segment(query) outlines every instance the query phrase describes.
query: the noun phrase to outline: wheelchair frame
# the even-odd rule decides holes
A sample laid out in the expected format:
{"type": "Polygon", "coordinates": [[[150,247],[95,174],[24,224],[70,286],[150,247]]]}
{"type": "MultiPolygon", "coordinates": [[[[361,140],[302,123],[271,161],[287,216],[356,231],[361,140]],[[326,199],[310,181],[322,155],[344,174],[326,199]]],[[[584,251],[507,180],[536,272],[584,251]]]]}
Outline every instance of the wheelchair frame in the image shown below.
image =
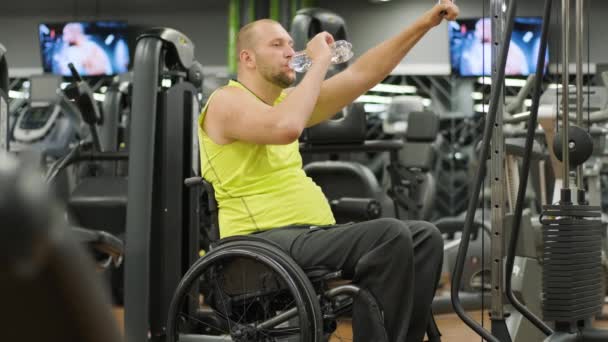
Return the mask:
{"type": "MultiPolygon", "coordinates": [[[[209,242],[208,246],[203,246],[210,251],[191,266],[178,285],[170,305],[167,324],[167,341],[172,342],[178,339],[190,341],[201,340],[192,335],[178,335],[176,331],[179,316],[191,286],[217,261],[228,257],[245,256],[261,261],[278,273],[284,276],[283,280],[290,284],[289,288],[301,291],[294,296],[301,296],[299,306],[305,308],[306,318],[300,324],[311,331],[301,333],[302,341],[322,341],[325,334],[331,334],[336,328],[335,318],[349,312],[352,306],[352,298],[360,296],[368,302],[370,308],[376,311],[377,317],[382,318],[378,305],[370,294],[354,285],[347,284],[329,288],[329,282],[341,279],[342,271],[334,271],[321,267],[304,270],[277,245],[271,241],[255,236],[235,236],[219,240],[218,210],[212,185],[200,177],[193,177],[185,180],[186,187],[202,187],[207,196],[207,208],[210,221],[205,227],[209,242]],[[336,305],[336,300],[345,296],[349,299],[336,305]]],[[[299,315],[297,308],[292,308],[257,324],[256,328],[266,329],[278,326],[299,315]]],[[[255,336],[253,331],[241,325],[240,327],[230,327],[230,334],[234,341],[245,341],[255,336]]]]}

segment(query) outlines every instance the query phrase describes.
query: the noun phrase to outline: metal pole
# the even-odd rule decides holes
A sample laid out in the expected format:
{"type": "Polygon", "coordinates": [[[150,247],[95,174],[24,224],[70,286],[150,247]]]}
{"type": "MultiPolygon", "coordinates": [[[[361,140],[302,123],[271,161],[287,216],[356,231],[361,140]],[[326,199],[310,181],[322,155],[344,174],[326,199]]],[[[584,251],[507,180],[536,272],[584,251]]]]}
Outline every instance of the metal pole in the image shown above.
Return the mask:
{"type": "Polygon", "coordinates": [[[248,3],[247,7],[248,19],[247,23],[251,22],[256,20],[255,12],[255,8],[256,4],[255,5],[255,0],[249,0],[248,3]]]}
{"type": "Polygon", "coordinates": [[[10,151],[9,116],[8,94],[9,90],[8,68],[5,56],[6,50],[2,44],[0,44],[0,153],[10,151]]]}
{"type": "MultiPolygon", "coordinates": [[[[491,272],[492,294],[491,314],[493,319],[504,319],[503,282],[503,260],[504,254],[503,245],[503,220],[505,212],[504,193],[505,186],[504,171],[504,161],[505,157],[503,127],[503,111],[504,95],[501,91],[496,112],[496,118],[491,146],[491,169],[490,173],[491,191],[491,226],[492,230],[491,241],[491,272]]],[[[503,37],[505,17],[503,11],[504,0],[491,0],[492,42],[492,62],[492,87],[497,86],[498,82],[503,81],[498,79],[499,58],[501,47],[505,47],[508,42],[502,42],[503,37]]]]}
{"type": "Polygon", "coordinates": [[[254,20],[269,18],[270,12],[270,1],[272,0],[256,0],[255,3],[255,18],[254,20]]]}
{"type": "MultiPolygon", "coordinates": [[[[576,63],[577,67],[576,72],[577,114],[577,125],[582,128],[583,122],[583,101],[584,97],[583,90],[583,68],[582,64],[583,56],[583,46],[584,20],[583,16],[584,0],[576,0],[576,63]]],[[[579,165],[577,168],[576,173],[577,188],[582,191],[583,187],[583,166],[579,165]]]]}
{"type": "Polygon", "coordinates": [[[562,188],[567,190],[570,186],[569,181],[569,138],[568,134],[569,120],[569,36],[570,28],[569,13],[570,11],[569,0],[562,0],[562,122],[563,126],[562,133],[562,140],[563,144],[562,149],[563,175],[563,184],[562,188]]]}
{"type": "Polygon", "coordinates": [[[280,7],[279,0],[270,0],[269,17],[269,18],[274,20],[276,21],[280,21],[280,7]]]}
{"type": "Polygon", "coordinates": [[[229,5],[228,35],[228,54],[227,52],[229,74],[236,74],[237,69],[237,65],[236,61],[238,52],[236,50],[236,44],[238,31],[240,28],[240,0],[230,0],[229,5]]]}
{"type": "Polygon", "coordinates": [[[316,7],[317,5],[317,0],[302,0],[302,8],[309,8],[316,7]]]}
{"type": "MultiPolygon", "coordinates": [[[[300,9],[300,5],[298,0],[290,0],[290,24],[291,26],[291,21],[293,21],[297,11],[298,10],[300,9]]],[[[290,29],[291,31],[291,27],[290,25],[290,29]]]]}
{"type": "Polygon", "coordinates": [[[239,29],[252,21],[253,21],[254,16],[250,14],[250,8],[252,8],[252,4],[254,0],[243,0],[240,2],[239,15],[239,29]]]}
{"type": "MultiPolygon", "coordinates": [[[[472,329],[484,339],[490,342],[511,341],[504,319],[492,318],[492,330],[491,334],[465,312],[459,297],[459,291],[463,273],[465,260],[473,227],[473,222],[478,203],[482,182],[486,172],[486,163],[492,152],[490,148],[496,122],[497,109],[504,105],[498,101],[503,90],[507,57],[510,45],[506,44],[501,51],[498,64],[496,67],[497,79],[502,81],[494,84],[492,89],[489,110],[484,125],[483,141],[479,158],[480,162],[472,182],[471,196],[469,198],[462,235],[454,268],[450,291],[451,295],[451,300],[455,313],[472,329]],[[500,330],[500,337],[495,335],[500,330]]],[[[508,7],[503,40],[509,42],[511,41],[517,5],[517,0],[511,0],[508,7]]],[[[503,262],[498,259],[498,263],[503,262]]]]}

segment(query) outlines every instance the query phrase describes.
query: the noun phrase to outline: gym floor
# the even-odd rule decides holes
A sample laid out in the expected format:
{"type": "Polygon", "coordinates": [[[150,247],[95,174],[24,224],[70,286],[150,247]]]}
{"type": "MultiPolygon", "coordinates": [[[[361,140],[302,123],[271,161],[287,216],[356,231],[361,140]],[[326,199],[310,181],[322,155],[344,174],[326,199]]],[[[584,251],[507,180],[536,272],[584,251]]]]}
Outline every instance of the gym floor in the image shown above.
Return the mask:
{"type": "MultiPolygon", "coordinates": [[[[461,320],[455,313],[448,314],[436,315],[435,318],[437,324],[442,335],[442,341],[447,342],[467,342],[482,341],[482,339],[461,320]]],[[[329,342],[333,342],[352,341],[352,328],[351,321],[347,319],[340,321],[336,331],[329,342]]],[[[442,281],[439,283],[444,284],[437,291],[437,295],[448,295],[450,290],[449,281],[449,276],[446,274],[442,274],[442,281]]],[[[594,321],[593,326],[599,328],[608,329],[608,304],[605,304],[603,310],[604,320],[598,320],[594,321]]],[[[114,309],[114,314],[121,328],[124,327],[124,310],[118,307],[114,309]]],[[[479,324],[481,321],[482,311],[470,311],[466,313],[479,324]]],[[[483,312],[484,318],[483,325],[488,330],[491,325],[489,310],[483,312]]]]}
{"type": "MultiPolygon", "coordinates": [[[[445,314],[435,316],[436,321],[442,334],[442,340],[446,342],[470,342],[482,339],[472,331],[469,327],[464,324],[456,314],[445,314]]],[[[352,334],[352,328],[349,321],[344,321],[338,328],[336,335],[341,337],[334,337],[328,342],[353,341],[349,338],[352,334]]],[[[124,327],[124,311],[120,308],[115,308],[114,313],[121,327],[124,327]]],[[[594,321],[594,326],[601,328],[608,329],[608,320],[594,321]]],[[[479,322],[481,317],[481,311],[467,312],[472,318],[479,322]]],[[[489,328],[490,322],[487,310],[484,314],[484,326],[489,328]]],[[[604,313],[608,315],[608,305],[604,307],[604,313]]]]}

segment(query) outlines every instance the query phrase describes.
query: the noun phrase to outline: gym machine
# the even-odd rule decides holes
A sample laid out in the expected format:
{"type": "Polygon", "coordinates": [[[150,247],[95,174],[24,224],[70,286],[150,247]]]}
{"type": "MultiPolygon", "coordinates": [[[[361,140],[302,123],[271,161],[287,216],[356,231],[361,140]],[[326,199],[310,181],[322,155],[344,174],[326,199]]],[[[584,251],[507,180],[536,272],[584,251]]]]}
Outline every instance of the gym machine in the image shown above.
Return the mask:
{"type": "MultiPolygon", "coordinates": [[[[475,205],[485,171],[485,163],[480,163],[470,202],[452,285],[452,300],[457,313],[465,323],[484,339],[494,342],[512,340],[507,328],[503,300],[504,292],[515,309],[547,336],[546,341],[604,341],[608,339],[607,333],[590,328],[590,318],[600,310],[603,303],[601,257],[602,226],[600,207],[588,206],[582,182],[583,175],[580,166],[592,153],[593,142],[588,133],[579,127],[582,123],[582,40],[583,0],[577,0],[576,12],[577,70],[577,126],[569,125],[568,96],[562,96],[562,123],[561,138],[556,140],[556,153],[562,160],[564,178],[560,201],[557,205],[546,205],[541,216],[543,235],[542,280],[543,300],[542,304],[543,320],[555,322],[553,328],[522,305],[513,293],[511,284],[515,251],[522,219],[523,199],[527,182],[532,146],[537,120],[542,78],[552,0],[545,1],[542,37],[533,100],[533,106],[529,117],[523,163],[509,243],[505,271],[503,267],[503,249],[504,234],[501,222],[504,215],[502,189],[503,180],[500,171],[502,167],[502,115],[498,113],[509,45],[501,43],[510,41],[516,9],[516,0],[509,3],[504,34],[502,37],[502,1],[492,1],[494,20],[494,36],[495,48],[501,53],[494,53],[494,79],[490,107],[485,127],[480,160],[486,160],[492,151],[494,171],[492,181],[497,186],[493,187],[492,216],[499,225],[492,224],[492,329],[491,333],[467,316],[459,302],[457,287],[461,279],[475,205]],[[572,200],[571,177],[575,184],[575,201],[572,200]],[[571,168],[576,170],[575,176],[570,173],[571,168]],[[494,141],[490,152],[490,138],[494,141]],[[503,291],[503,275],[506,287],[503,291]]],[[[569,17],[569,0],[562,0],[563,77],[562,89],[568,89],[569,17]]]]}
{"type": "Polygon", "coordinates": [[[179,281],[187,269],[198,256],[199,233],[198,218],[198,198],[183,185],[183,180],[199,173],[198,143],[195,123],[199,113],[198,88],[202,82],[202,67],[194,58],[194,47],[192,41],[185,35],[173,29],[157,28],[138,36],[134,60],[132,109],[129,140],[129,157],[128,202],[126,220],[125,291],[125,340],[130,341],[160,341],[164,339],[167,314],[170,300],[179,281]]]}

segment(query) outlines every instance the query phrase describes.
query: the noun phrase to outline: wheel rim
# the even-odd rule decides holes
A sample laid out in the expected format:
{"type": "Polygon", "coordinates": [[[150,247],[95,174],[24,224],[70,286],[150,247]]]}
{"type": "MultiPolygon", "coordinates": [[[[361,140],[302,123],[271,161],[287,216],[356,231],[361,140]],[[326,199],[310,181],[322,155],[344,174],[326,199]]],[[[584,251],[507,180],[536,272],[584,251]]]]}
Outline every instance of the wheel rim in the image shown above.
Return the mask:
{"type": "Polygon", "coordinates": [[[298,287],[283,265],[266,254],[238,248],[231,248],[210,253],[196,263],[184,277],[177,290],[171,305],[168,326],[169,341],[175,341],[187,335],[189,341],[194,335],[203,336],[213,336],[218,341],[247,341],[311,341],[310,323],[304,301],[298,287]],[[254,262],[264,266],[261,268],[274,273],[251,275],[252,269],[242,268],[240,272],[236,269],[243,260],[250,265],[254,262]],[[192,286],[199,285],[208,295],[209,306],[203,307],[199,295],[193,295],[192,286]],[[285,317],[294,316],[288,320],[275,319],[281,315],[285,317]],[[258,289],[253,295],[247,290],[258,289]],[[228,274],[230,279],[225,279],[228,274]]]}

